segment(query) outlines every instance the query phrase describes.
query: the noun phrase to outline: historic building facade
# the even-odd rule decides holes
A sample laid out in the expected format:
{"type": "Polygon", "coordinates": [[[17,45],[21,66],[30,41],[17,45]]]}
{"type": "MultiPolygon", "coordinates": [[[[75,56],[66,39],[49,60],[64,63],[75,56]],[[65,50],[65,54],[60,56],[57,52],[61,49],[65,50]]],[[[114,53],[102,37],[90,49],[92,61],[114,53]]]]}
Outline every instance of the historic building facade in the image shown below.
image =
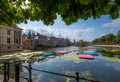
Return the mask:
{"type": "Polygon", "coordinates": [[[15,25],[11,27],[9,26],[0,25],[0,52],[11,51],[18,51],[23,49],[22,46],[22,29],[18,28],[19,27],[15,25]]]}
{"type": "Polygon", "coordinates": [[[45,36],[40,34],[34,35],[33,34],[29,32],[28,34],[24,35],[23,36],[23,49],[33,49],[34,50],[39,49],[45,47],[61,47],[70,46],[72,44],[69,39],[60,38],[45,36]]]}

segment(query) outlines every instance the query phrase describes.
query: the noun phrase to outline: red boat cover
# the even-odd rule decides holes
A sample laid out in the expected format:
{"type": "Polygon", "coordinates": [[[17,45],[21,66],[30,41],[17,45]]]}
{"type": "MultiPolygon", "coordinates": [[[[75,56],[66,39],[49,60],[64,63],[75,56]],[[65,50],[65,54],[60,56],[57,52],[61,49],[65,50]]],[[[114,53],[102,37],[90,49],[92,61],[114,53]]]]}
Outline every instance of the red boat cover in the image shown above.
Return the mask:
{"type": "Polygon", "coordinates": [[[79,54],[78,57],[84,59],[94,59],[94,56],[93,56],[89,54],[79,54]]]}
{"type": "Polygon", "coordinates": [[[56,53],[61,54],[65,54],[71,52],[67,50],[58,50],[60,51],[56,51],[56,53]]]}

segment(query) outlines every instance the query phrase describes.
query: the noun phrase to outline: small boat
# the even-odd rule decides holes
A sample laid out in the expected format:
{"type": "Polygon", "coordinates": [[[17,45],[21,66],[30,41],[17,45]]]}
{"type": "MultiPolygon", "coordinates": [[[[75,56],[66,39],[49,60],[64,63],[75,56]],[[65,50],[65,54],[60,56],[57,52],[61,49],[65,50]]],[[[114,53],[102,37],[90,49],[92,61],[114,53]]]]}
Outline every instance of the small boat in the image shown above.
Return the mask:
{"type": "Polygon", "coordinates": [[[49,56],[57,54],[54,52],[45,52],[47,53],[43,53],[42,56],[49,56]]]}
{"type": "Polygon", "coordinates": [[[84,59],[94,59],[94,56],[93,56],[89,54],[82,54],[78,55],[79,58],[84,59]]]}
{"type": "Polygon", "coordinates": [[[70,52],[69,50],[60,50],[58,51],[54,51],[58,54],[66,54],[70,52]]]}
{"type": "Polygon", "coordinates": [[[82,52],[76,52],[77,55],[82,54],[84,53],[82,52]]]}
{"type": "Polygon", "coordinates": [[[99,54],[95,52],[78,52],[76,53],[77,55],[82,54],[89,54],[93,56],[98,56],[99,54]]]}

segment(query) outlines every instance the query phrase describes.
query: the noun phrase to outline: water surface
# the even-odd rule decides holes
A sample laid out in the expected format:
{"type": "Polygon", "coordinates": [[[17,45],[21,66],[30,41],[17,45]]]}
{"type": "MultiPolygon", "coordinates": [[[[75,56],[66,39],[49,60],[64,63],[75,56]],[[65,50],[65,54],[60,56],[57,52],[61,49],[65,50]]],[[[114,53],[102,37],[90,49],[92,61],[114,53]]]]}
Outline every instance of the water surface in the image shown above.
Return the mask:
{"type": "MultiPolygon", "coordinates": [[[[120,60],[119,58],[111,57],[107,57],[103,56],[100,54],[99,56],[95,56],[95,58],[94,60],[84,59],[79,59],[76,54],[75,52],[71,52],[71,53],[63,55],[57,55],[56,57],[52,58],[46,58],[45,60],[41,61],[36,61],[32,63],[32,67],[35,68],[49,71],[63,74],[71,75],[75,75],[76,72],[79,72],[79,75],[80,77],[89,78],[101,81],[102,82],[120,82],[120,60]]],[[[33,73],[36,77],[34,80],[36,82],[77,82],[73,79],[64,77],[46,73],[35,71],[34,70],[32,71],[33,73]]],[[[56,48],[56,50],[69,49],[67,50],[79,49],[76,47],[69,47],[67,48],[56,48]]],[[[81,81],[79,82],[89,82],[87,81],[79,80],[81,81]]],[[[25,72],[25,69],[24,70],[25,72]]]]}

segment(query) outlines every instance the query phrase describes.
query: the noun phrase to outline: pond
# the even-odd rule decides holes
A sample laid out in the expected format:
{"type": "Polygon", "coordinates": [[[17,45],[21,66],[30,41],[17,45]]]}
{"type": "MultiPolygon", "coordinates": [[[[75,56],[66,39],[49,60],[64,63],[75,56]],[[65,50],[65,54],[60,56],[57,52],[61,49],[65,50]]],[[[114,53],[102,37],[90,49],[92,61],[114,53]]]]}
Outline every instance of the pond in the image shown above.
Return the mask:
{"type": "MultiPolygon", "coordinates": [[[[100,54],[98,56],[94,56],[95,58],[94,60],[84,59],[79,59],[75,52],[73,52],[66,54],[62,55],[58,55],[53,58],[46,58],[45,60],[41,61],[36,61],[32,63],[32,67],[35,68],[43,70],[47,70],[47,71],[59,73],[68,75],[72,75],[74,76],[76,72],[79,72],[79,76],[81,77],[94,79],[99,81],[102,82],[120,82],[120,59],[115,57],[107,57],[100,54]]],[[[37,72],[39,71],[32,70],[34,76],[33,80],[35,81],[33,82],[76,82],[75,79],[73,79],[61,76],[50,74],[42,72],[37,72]]],[[[76,50],[80,48],[76,47],[66,47],[64,48],[55,48],[55,50],[66,50],[64,49],[71,50],[76,50]]],[[[89,81],[81,80],[78,82],[87,82],[89,81]]],[[[27,69],[23,68],[24,72],[26,72],[26,70],[27,69]]],[[[22,63],[25,65],[28,63],[22,63]]],[[[93,49],[89,49],[87,51],[91,50],[93,49]]]]}

